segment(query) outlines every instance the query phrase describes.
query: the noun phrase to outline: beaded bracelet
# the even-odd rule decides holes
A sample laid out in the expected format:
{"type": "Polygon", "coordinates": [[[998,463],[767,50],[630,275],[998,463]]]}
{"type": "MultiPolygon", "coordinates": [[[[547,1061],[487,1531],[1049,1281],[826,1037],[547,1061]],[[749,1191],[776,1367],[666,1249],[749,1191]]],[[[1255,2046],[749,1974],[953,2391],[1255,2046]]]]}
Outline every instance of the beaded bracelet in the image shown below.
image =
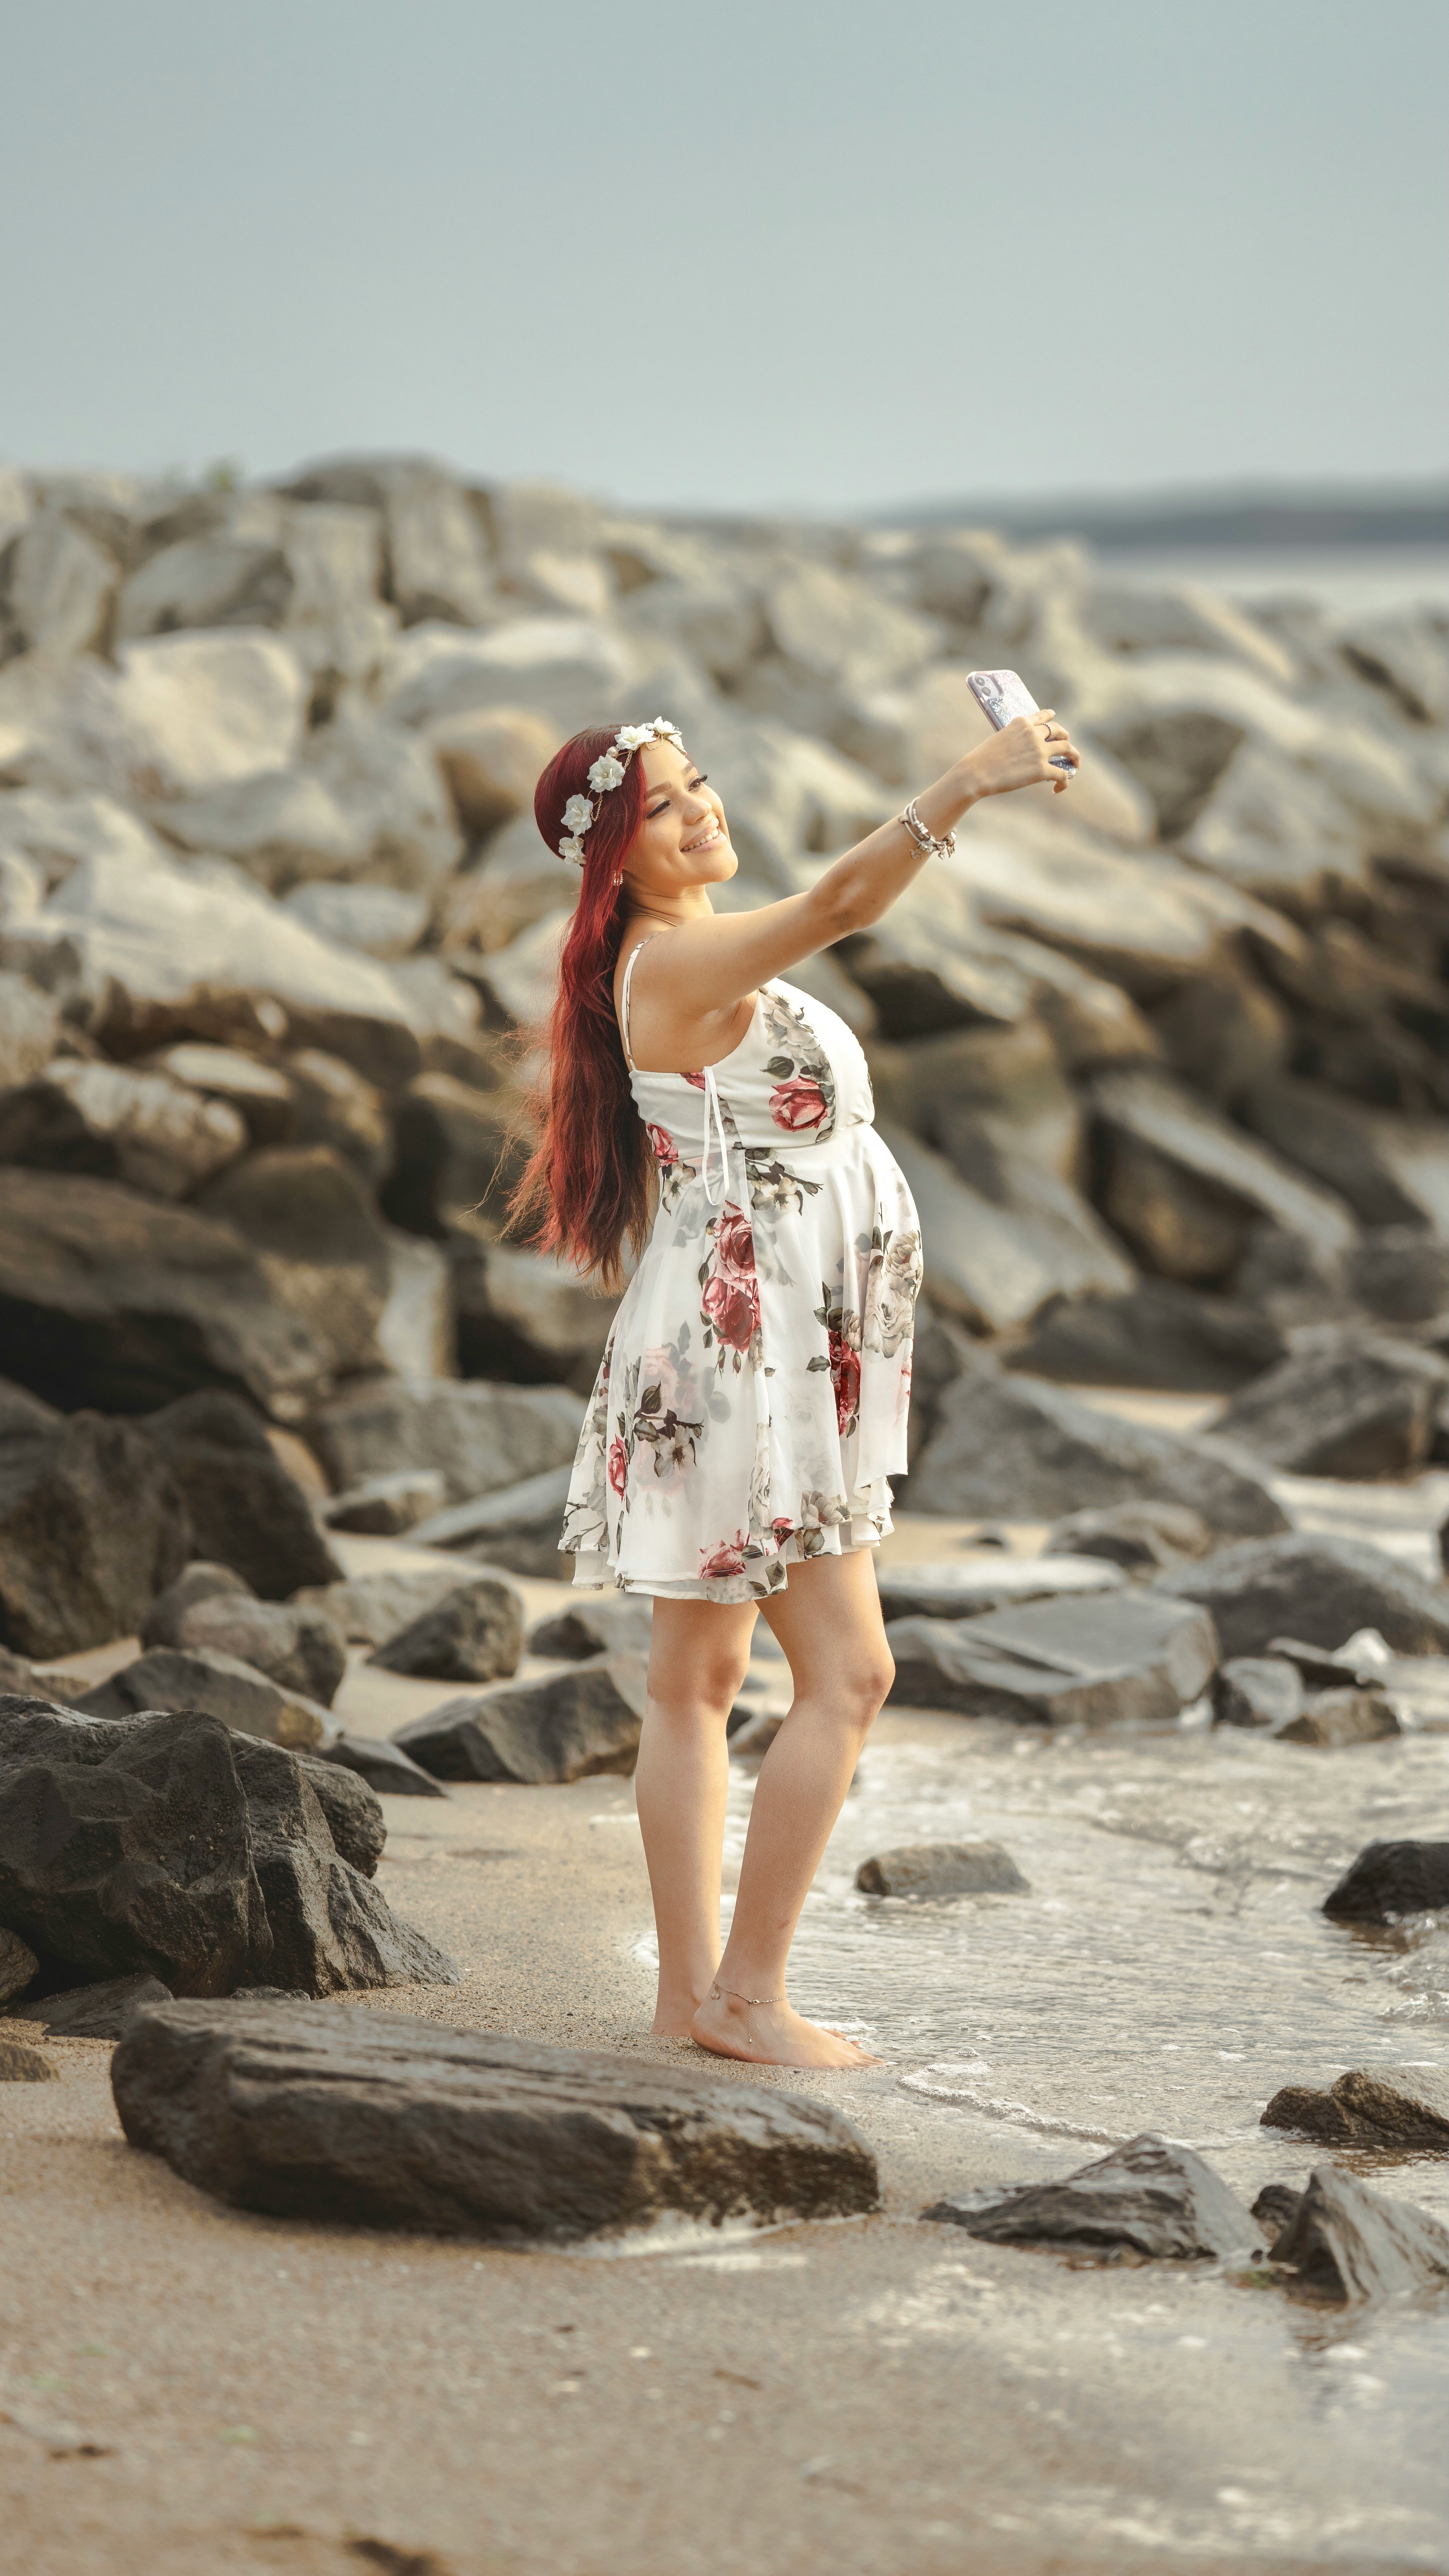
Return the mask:
{"type": "Polygon", "coordinates": [[[954,856],[956,847],[955,834],[950,830],[940,839],[935,838],[923,823],[912,799],[898,818],[922,854],[928,857],[948,858],[954,856]]]}

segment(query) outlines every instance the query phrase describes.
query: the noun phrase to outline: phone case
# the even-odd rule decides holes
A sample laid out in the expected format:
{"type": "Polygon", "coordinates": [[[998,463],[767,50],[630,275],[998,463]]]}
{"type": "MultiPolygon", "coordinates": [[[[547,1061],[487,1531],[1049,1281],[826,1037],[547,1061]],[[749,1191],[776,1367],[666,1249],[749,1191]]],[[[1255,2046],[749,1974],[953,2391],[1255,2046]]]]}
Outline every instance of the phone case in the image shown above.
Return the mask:
{"type": "MultiPolygon", "coordinates": [[[[974,671],[967,675],[967,684],[993,726],[1000,730],[1020,716],[1030,716],[1040,712],[1037,703],[1018,674],[1011,670],[974,671]]],[[[1071,774],[1071,763],[1065,759],[1054,759],[1052,764],[1071,774]]]]}

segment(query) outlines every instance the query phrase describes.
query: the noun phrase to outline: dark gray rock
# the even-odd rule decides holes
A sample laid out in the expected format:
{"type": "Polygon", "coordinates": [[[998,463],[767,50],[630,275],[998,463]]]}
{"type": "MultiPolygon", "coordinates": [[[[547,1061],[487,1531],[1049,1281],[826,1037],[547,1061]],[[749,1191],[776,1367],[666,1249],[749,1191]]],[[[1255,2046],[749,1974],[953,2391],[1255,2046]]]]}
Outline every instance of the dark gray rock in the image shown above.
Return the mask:
{"type": "Polygon", "coordinates": [[[922,2213],[923,2218],[954,2223],[973,2235],[997,2243],[1045,2243],[1128,2250],[1151,2259],[1224,2259],[1250,2252],[1259,2245],[1262,2233],[1249,2212],[1200,2156],[1146,2132],[1061,2180],[980,2188],[949,2196],[922,2213]]]}
{"type": "Polygon", "coordinates": [[[1322,1911],[1337,1920],[1392,1924],[1403,1916],[1449,1905],[1449,1841],[1405,1840],[1373,1841],[1360,1852],[1324,1902],[1322,1911]]]}
{"type": "Polygon", "coordinates": [[[1165,1280],[1147,1280],[1122,1296],[1063,1302],[1049,1311],[1003,1357],[1005,1366],[1067,1383],[1159,1388],[1206,1393],[1231,1393],[1281,1358],[1284,1346],[1278,1327],[1254,1309],[1165,1280]]]}
{"type": "Polygon", "coordinates": [[[135,2009],[173,2001],[171,1989],[151,1974],[143,1972],[46,1995],[17,2008],[16,2017],[43,2025],[51,2037],[118,2039],[135,2009]]]}
{"type": "Polygon", "coordinates": [[[1292,1663],[1276,1656],[1232,1658],[1221,1666],[1213,1682],[1214,1722],[1239,1727],[1262,1729],[1285,1727],[1302,1712],[1304,1696],[1301,1678],[1292,1663]]]}
{"type": "Polygon", "coordinates": [[[376,1363],[376,1334],[389,1294],[390,1274],[386,1235],[371,1192],[350,1161],[327,1146],[291,1145],[255,1151],[204,1185],[192,1202],[200,1211],[233,1227],[261,1261],[276,1299],[301,1327],[318,1356],[316,1378],[321,1385],[376,1363]]]}
{"type": "Polygon", "coordinates": [[[180,1575],[154,1599],[138,1631],[143,1648],[179,1645],[183,1641],[178,1633],[178,1622],[194,1604],[222,1596],[246,1600],[254,1598],[249,1585],[233,1568],[198,1558],[186,1565],[180,1575]]]}
{"type": "MultiPolygon", "coordinates": [[[[280,1748],[251,1738],[236,1738],[237,1769],[246,1799],[256,1872],[272,1937],[265,1981],[319,1995],[415,1983],[435,1985],[457,1983],[457,1968],[420,1933],[393,1915],[379,1889],[337,1852],[310,1765],[305,1767],[280,1748]]],[[[349,1776],[337,1771],[330,1781],[334,1789],[349,1776]]]]}
{"type": "Polygon", "coordinates": [[[438,1471],[405,1469],[395,1473],[374,1477],[335,1497],[322,1507],[321,1517],[330,1529],[367,1535],[398,1536],[414,1530],[418,1524],[443,1508],[446,1501],[446,1483],[438,1471]]]}
{"type": "Polygon", "coordinates": [[[1402,1725],[1391,1704],[1377,1691],[1348,1688],[1317,1693],[1297,1716],[1276,1730],[1279,1740],[1327,1749],[1338,1749],[1402,1734],[1402,1725]]]}
{"type": "Polygon", "coordinates": [[[640,2226],[671,2211],[715,2223],[733,2215],[819,2217],[866,2212],[879,2200],[874,2157],[861,2135],[830,2105],[677,2067],[565,2050],[392,2014],[244,2003],[223,2007],[182,2004],[137,2018],[111,2063],[116,2106],[131,2145],[161,2155],[188,2181],[236,2205],[279,2215],[505,2241],[570,2241],[601,2231],[640,2226]]]}
{"type": "Polygon", "coordinates": [[[145,1971],[180,1993],[224,1993],[269,1963],[272,1941],[252,1854],[252,1835],[231,1730],[207,1717],[156,1714],[121,1724],[98,1721],[44,1702],[0,1699],[0,1915],[36,1952],[96,1979],[145,1971]]]}
{"type": "Polygon", "coordinates": [[[298,1693],[324,1707],[330,1707],[347,1669],[347,1647],[336,1627],[319,1611],[289,1604],[235,1597],[213,1596],[190,1605],[174,1620],[178,1648],[221,1653],[264,1674],[286,1691],[298,1693]]]}
{"type": "Polygon", "coordinates": [[[0,1641],[28,1657],[48,1658],[86,1649],[135,1631],[156,1593],[175,1578],[192,1550],[192,1528],[183,1498],[166,1464],[137,1425],[80,1413],[36,1421],[7,1419],[0,1442],[0,1641]]]}
{"type": "Polygon", "coordinates": [[[997,1562],[987,1567],[942,1561],[881,1567],[878,1577],[882,1616],[888,1621],[914,1616],[946,1620],[969,1618],[1063,1596],[1075,1598],[1121,1590],[1124,1578],[1112,1566],[1058,1558],[1050,1553],[1038,1558],[1020,1558],[1002,1554],[997,1562]]]}
{"type": "Polygon", "coordinates": [[[208,1389],[182,1398],[148,1417],[146,1428],[187,1500],[198,1556],[233,1568],[263,1600],[284,1600],[301,1587],[327,1585],[343,1574],[317,1525],[305,1495],[280,1462],[254,1409],[234,1395],[208,1389]]]}
{"type": "Polygon", "coordinates": [[[1234,1439],[1282,1472],[1364,1479],[1406,1475],[1424,1464],[1432,1445],[1439,1408],[1449,1387],[1449,1362],[1411,1344],[1367,1337],[1361,1330],[1325,1327],[1304,1335],[1284,1358],[1236,1395],[1217,1426],[1218,1435],[1234,1439]]]}
{"type": "Polygon", "coordinates": [[[1360,1628],[1374,1627],[1395,1652],[1413,1656],[1449,1650],[1449,1596],[1379,1549],[1364,1542],[1309,1533],[1290,1533],[1221,1550],[1203,1562],[1162,1574],[1153,1588],[1168,1597],[1198,1602],[1212,1613],[1225,1658],[1262,1655],[1275,1638],[1287,1636],[1332,1649],[1360,1628]]]}
{"type": "Polygon", "coordinates": [[[1105,1508],[1074,1513],[1056,1524],[1047,1541],[1048,1552],[1106,1560],[1133,1570],[1154,1570],[1201,1558],[1212,1552],[1213,1536],[1201,1514],[1187,1507],[1160,1502],[1128,1502],[1105,1508]]]}
{"type": "Polygon", "coordinates": [[[1089,1726],[1170,1720],[1206,1688],[1219,1657],[1211,1620],[1163,1619],[1153,1594],[1123,1592],[1104,1597],[1053,1601],[957,1623],[914,1618],[889,1623],[885,1632],[897,1666],[890,1703],[951,1709],[967,1715],[1089,1726]]]}
{"type": "Polygon", "coordinates": [[[382,1189],[382,1206],[392,1222],[412,1233],[442,1238],[454,1222],[488,1200],[490,1213],[500,1217],[526,1159],[516,1097],[506,1092],[489,1096],[441,1071],[421,1075],[402,1096],[395,1111],[395,1164],[382,1189]]]}
{"type": "Polygon", "coordinates": [[[1261,2227],[1270,2253],[1278,2239],[1295,2218],[1304,2194],[1299,2190],[1284,2184],[1268,2184],[1261,2189],[1251,2205],[1251,2214],[1261,2227]]]}
{"type": "Polygon", "coordinates": [[[329,1585],[302,1589],[294,1596],[296,1606],[320,1611],[349,1642],[380,1646],[440,1601],[458,1584],[472,1579],[474,1569],[466,1560],[452,1563],[440,1558],[430,1565],[424,1562],[383,1568],[329,1585]]]}
{"type": "Polygon", "coordinates": [[[522,1599],[512,1584],[481,1573],[459,1584],[371,1654],[369,1661],[391,1671],[433,1679],[487,1683],[512,1676],[522,1653],[524,1612],[522,1599]]]}
{"type": "Polygon", "coordinates": [[[1337,2146],[1398,2147],[1449,2153],[1449,2074],[1433,2068],[1380,2068],[1346,2071],[1326,2090],[1298,2085],[1285,2086],[1271,2098],[1260,2119],[1262,2127],[1297,2131],[1337,2146]]]}
{"type": "Polygon", "coordinates": [[[92,1718],[112,1720],[153,1711],[202,1712],[245,1734],[299,1751],[313,1748],[325,1740],[329,1722],[325,1708],[236,1659],[208,1649],[157,1648],[145,1654],[78,1699],[75,1706],[92,1718]]]}
{"type": "Polygon", "coordinates": [[[527,1650],[537,1656],[578,1661],[603,1653],[624,1652],[648,1658],[652,1631],[652,1600],[644,1596],[611,1595],[602,1590],[592,1595],[582,1595],[562,1613],[552,1614],[537,1622],[527,1636],[527,1650]]]}
{"type": "Polygon", "coordinates": [[[16,1933],[0,1926],[0,2006],[24,1991],[38,1973],[39,1963],[34,1953],[16,1933]]]}
{"type": "Polygon", "coordinates": [[[1183,1504],[1199,1513],[1216,1534],[1253,1536],[1282,1531],[1287,1522],[1253,1465],[1204,1438],[1186,1440],[1105,1414],[1045,1381],[982,1367],[958,1381],[940,1400],[936,1432],[910,1474],[911,1508],[922,1513],[1052,1521],[1078,1509],[1151,1499],[1183,1504]]]}
{"type": "Polygon", "coordinates": [[[27,1659],[19,1658],[0,1646],[0,1695],[32,1696],[42,1691],[38,1672],[27,1659]]]}
{"type": "MultiPolygon", "coordinates": [[[[422,1467],[442,1473],[453,1505],[498,1492],[550,1469],[572,1464],[584,1408],[582,1399],[560,1386],[525,1386],[406,1377],[374,1381],[332,1399],[309,1423],[308,1438],[336,1490],[344,1490],[377,1474],[422,1467]]],[[[436,1544],[425,1522],[415,1534],[423,1544],[436,1544]]]]}
{"type": "Polygon", "coordinates": [[[542,1783],[572,1780],[600,1773],[633,1773],[646,1694],[644,1665],[635,1657],[601,1656],[538,1681],[499,1684],[484,1693],[451,1700],[394,1730],[393,1739],[439,1779],[542,1783]]]}
{"type": "Polygon", "coordinates": [[[386,1842],[386,1820],[375,1788],[350,1766],[337,1764],[319,1755],[299,1753],[293,1756],[323,1811],[335,1849],[364,1878],[373,1878],[386,1842]]]}
{"type": "Polygon", "coordinates": [[[0,2037],[0,2082],[40,2082],[58,2079],[59,2069],[40,2050],[8,2037],[0,2037]]]}
{"type": "Polygon", "coordinates": [[[1375,2192],[1340,2166],[1317,2167],[1272,2244],[1273,2261],[1294,2267],[1301,2285],[1332,2299],[1346,2301],[1392,2297],[1437,2285],[1449,2276],[1449,2231],[1422,2209],[1375,2192]]]}
{"type": "Polygon", "coordinates": [[[857,1871],[855,1884],[862,1892],[877,1896],[914,1897],[949,1897],[987,1893],[1014,1894],[1029,1892],[1029,1884],[1003,1846],[991,1840],[969,1843],[928,1843],[895,1847],[865,1860],[857,1871]]]}
{"type": "Polygon", "coordinates": [[[362,1778],[375,1792],[445,1798],[448,1792],[391,1740],[366,1738],[344,1731],[318,1752],[317,1760],[347,1769],[362,1778]]]}
{"type": "Polygon", "coordinates": [[[559,1546],[572,1471],[572,1464],[563,1464],[496,1492],[449,1508],[419,1525],[412,1535],[420,1543],[444,1549],[465,1550],[472,1558],[504,1570],[541,1579],[569,1580],[572,1560],[560,1555],[559,1546]]]}
{"type": "Polygon", "coordinates": [[[1405,1117],[1353,1100],[1328,1085],[1283,1075],[1250,1089],[1240,1107],[1247,1125],[1292,1162],[1339,1194],[1366,1227],[1437,1231],[1441,1211],[1442,1125],[1434,1120],[1405,1117]]]}

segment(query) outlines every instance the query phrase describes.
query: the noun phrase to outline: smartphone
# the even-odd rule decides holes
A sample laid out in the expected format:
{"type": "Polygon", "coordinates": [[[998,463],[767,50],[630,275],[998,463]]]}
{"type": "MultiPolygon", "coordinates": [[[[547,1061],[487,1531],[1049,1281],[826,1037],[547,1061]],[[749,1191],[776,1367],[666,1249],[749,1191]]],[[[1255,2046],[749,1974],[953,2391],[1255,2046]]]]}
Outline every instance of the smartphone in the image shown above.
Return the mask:
{"type": "MultiPolygon", "coordinates": [[[[1002,729],[1019,716],[1031,716],[1039,712],[1037,703],[1017,673],[1010,670],[975,671],[967,675],[967,684],[994,728],[1002,729]]],[[[1069,759],[1052,756],[1052,764],[1070,775],[1074,773],[1069,759]]]]}

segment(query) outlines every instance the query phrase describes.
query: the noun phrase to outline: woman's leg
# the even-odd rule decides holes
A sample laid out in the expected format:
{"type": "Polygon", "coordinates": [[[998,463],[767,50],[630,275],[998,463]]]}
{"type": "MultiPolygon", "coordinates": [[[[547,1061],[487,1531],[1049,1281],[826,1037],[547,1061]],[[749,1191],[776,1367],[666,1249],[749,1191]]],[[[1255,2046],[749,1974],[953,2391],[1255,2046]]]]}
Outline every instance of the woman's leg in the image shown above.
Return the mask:
{"type": "Polygon", "coordinates": [[[761,1606],[789,1661],[796,1689],[791,1710],[762,1763],[756,1789],[730,1935],[715,1981],[720,1995],[708,1997],[692,2019],[694,2038],[717,2053],[782,2065],[840,2066],[871,2062],[854,2044],[803,2020],[786,2001],[750,2006],[741,1997],[785,1997],[787,1957],[801,1909],[845,1796],[864,1737],[887,1694],[895,1670],[885,1638],[871,1553],[862,1551],[790,1565],[788,1588],[761,1606]]]}
{"type": "Polygon", "coordinates": [[[755,1605],[728,1606],[658,1598],[654,1604],[646,1707],[635,1779],[636,1798],[653,1896],[660,1960],[655,2034],[689,2035],[694,2010],[710,1988],[719,1956],[721,1856],[728,1782],[727,1719],[748,1666],[755,1605]]]}

